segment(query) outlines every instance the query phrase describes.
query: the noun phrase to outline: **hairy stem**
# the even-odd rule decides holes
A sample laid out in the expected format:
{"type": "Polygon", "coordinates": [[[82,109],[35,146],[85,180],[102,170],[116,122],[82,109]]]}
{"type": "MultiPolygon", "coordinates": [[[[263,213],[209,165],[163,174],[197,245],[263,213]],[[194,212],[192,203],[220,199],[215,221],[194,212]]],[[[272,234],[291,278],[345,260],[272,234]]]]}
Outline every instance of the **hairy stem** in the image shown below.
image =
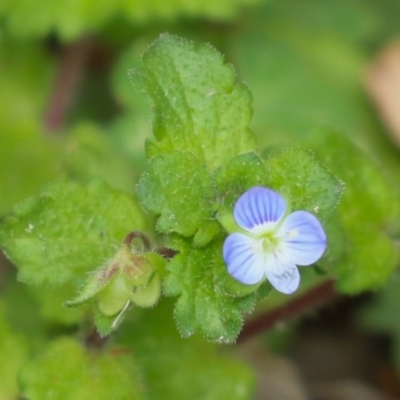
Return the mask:
{"type": "Polygon", "coordinates": [[[238,338],[237,343],[241,343],[257,335],[270,329],[280,322],[286,321],[292,318],[309,311],[315,310],[317,306],[322,306],[340,295],[338,293],[335,289],[333,280],[328,280],[279,307],[273,310],[267,311],[245,324],[244,328],[238,338]]]}
{"type": "Polygon", "coordinates": [[[142,240],[144,246],[144,250],[149,250],[151,247],[150,241],[146,234],[142,233],[144,232],[136,231],[132,231],[134,232],[130,232],[125,238],[123,242],[123,243],[129,247],[131,246],[133,240],[137,238],[142,240]]]}

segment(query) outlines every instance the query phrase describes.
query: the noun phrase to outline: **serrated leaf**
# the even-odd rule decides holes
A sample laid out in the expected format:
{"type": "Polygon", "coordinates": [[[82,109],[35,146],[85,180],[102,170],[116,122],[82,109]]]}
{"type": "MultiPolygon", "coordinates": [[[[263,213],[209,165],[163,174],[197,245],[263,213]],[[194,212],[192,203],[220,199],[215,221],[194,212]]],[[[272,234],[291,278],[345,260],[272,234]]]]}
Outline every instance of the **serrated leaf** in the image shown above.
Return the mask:
{"type": "Polygon", "coordinates": [[[156,227],[161,233],[177,232],[185,236],[193,235],[201,226],[209,224],[213,213],[212,202],[214,194],[210,177],[203,162],[192,154],[188,153],[172,152],[161,156],[157,156],[150,161],[150,170],[142,176],[138,188],[139,199],[146,208],[159,216],[156,227]]]}
{"type": "Polygon", "coordinates": [[[223,399],[238,400],[249,400],[253,398],[254,378],[247,366],[228,356],[219,352],[219,347],[198,336],[183,339],[179,336],[172,318],[173,310],[172,301],[164,299],[158,306],[139,315],[130,321],[126,321],[127,329],[117,331],[117,343],[132,349],[142,368],[143,374],[143,382],[150,399],[154,400],[177,399],[204,400],[219,400],[223,399]]]}
{"type": "Polygon", "coordinates": [[[266,168],[263,160],[255,153],[251,152],[234,157],[225,164],[216,170],[214,176],[214,183],[216,188],[219,205],[219,211],[224,211],[232,213],[232,211],[234,204],[240,196],[247,190],[255,186],[266,186],[268,177],[266,168]]]}
{"type": "Polygon", "coordinates": [[[115,253],[114,246],[122,242],[126,234],[133,230],[144,230],[145,220],[133,198],[123,192],[112,189],[100,180],[94,180],[86,187],[70,182],[56,182],[45,187],[40,196],[26,200],[16,206],[12,216],[6,219],[0,228],[0,243],[7,255],[19,269],[19,279],[31,284],[45,284],[58,285],[68,282],[80,285],[85,279],[87,272],[95,270],[115,253]]]}
{"type": "MultiPolygon", "coordinates": [[[[226,267],[222,259],[222,240],[215,240],[205,247],[198,249],[193,248],[190,243],[176,238],[172,244],[179,252],[166,267],[169,273],[164,282],[164,293],[168,296],[179,296],[175,306],[175,318],[180,333],[185,337],[201,332],[205,337],[213,341],[224,343],[234,342],[239,333],[243,323],[242,312],[250,311],[254,305],[255,292],[248,295],[229,285],[232,279],[226,271],[226,267]],[[236,294],[229,291],[236,289],[236,294]]],[[[258,286],[254,285],[250,291],[254,292],[258,286]]]]}
{"type": "Polygon", "coordinates": [[[117,356],[108,354],[98,355],[90,353],[74,340],[69,338],[62,338],[50,344],[38,358],[24,365],[19,374],[19,380],[22,393],[25,398],[32,400],[85,400],[90,399],[107,400],[111,399],[120,400],[130,399],[134,400],[142,398],[137,381],[137,371],[132,358],[121,354],[117,356]]]}
{"type": "Polygon", "coordinates": [[[270,157],[266,160],[267,173],[268,179],[268,186],[274,189],[287,198],[291,206],[292,210],[303,210],[311,212],[321,218],[325,217],[338,203],[344,189],[343,183],[336,178],[315,158],[311,152],[299,149],[291,149],[283,152],[279,155],[270,157]]]}
{"type": "Polygon", "coordinates": [[[132,80],[149,98],[153,105],[153,130],[156,140],[147,142],[147,156],[152,157],[174,151],[191,152],[210,169],[214,169],[238,154],[250,151],[254,148],[254,139],[248,128],[251,116],[251,97],[247,88],[235,82],[235,75],[232,66],[224,64],[222,56],[211,46],[195,44],[180,38],[165,34],[152,44],[144,55],[141,68],[132,72],[132,80]]]}

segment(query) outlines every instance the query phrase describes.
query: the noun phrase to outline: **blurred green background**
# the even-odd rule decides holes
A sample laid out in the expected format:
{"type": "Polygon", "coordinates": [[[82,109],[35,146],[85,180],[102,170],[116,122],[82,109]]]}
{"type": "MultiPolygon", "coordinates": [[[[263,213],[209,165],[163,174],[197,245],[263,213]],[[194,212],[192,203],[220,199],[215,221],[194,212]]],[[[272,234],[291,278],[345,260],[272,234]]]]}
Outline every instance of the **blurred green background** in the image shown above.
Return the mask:
{"type": "Polygon", "coordinates": [[[392,179],[398,176],[400,166],[398,153],[392,145],[365,89],[365,73],[375,56],[398,35],[400,7],[397,1],[386,0],[379,2],[364,0],[325,2],[315,0],[293,1],[232,1],[228,0],[202,1],[191,0],[169,1],[63,1],[3,0],[0,5],[0,124],[1,130],[0,163],[0,213],[5,215],[14,203],[37,192],[41,185],[56,175],[67,174],[82,177],[98,174],[112,179],[113,185],[132,189],[134,177],[126,179],[132,162],[137,174],[143,166],[143,141],[150,133],[148,109],[132,88],[127,71],[138,63],[138,58],[146,47],[159,33],[167,31],[216,46],[234,66],[242,80],[251,88],[254,98],[254,116],[252,126],[262,147],[275,143],[298,144],[314,127],[327,126],[344,132],[373,157],[392,179]],[[114,173],[125,168],[125,174],[114,173]]]}

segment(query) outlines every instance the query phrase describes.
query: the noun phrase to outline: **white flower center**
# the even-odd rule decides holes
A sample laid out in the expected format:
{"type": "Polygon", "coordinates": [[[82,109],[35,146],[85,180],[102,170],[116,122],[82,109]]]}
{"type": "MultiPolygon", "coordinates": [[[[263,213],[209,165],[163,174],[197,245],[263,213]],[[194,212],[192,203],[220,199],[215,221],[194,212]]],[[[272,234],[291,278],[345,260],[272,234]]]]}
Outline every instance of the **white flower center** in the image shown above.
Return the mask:
{"type": "Polygon", "coordinates": [[[268,231],[270,232],[265,232],[256,239],[255,239],[252,247],[254,252],[260,254],[260,253],[264,255],[267,254],[271,254],[275,252],[279,246],[281,239],[277,237],[276,236],[274,231],[268,231]]]}
{"type": "Polygon", "coordinates": [[[292,229],[282,232],[276,230],[269,230],[260,234],[254,241],[253,246],[253,251],[260,254],[261,253],[265,255],[268,254],[272,254],[279,250],[280,245],[287,240],[297,237],[299,233],[297,229],[292,229]]]}
{"type": "Polygon", "coordinates": [[[266,253],[273,253],[277,248],[279,244],[279,240],[274,234],[274,232],[270,232],[265,235],[261,238],[263,251],[266,253]]]}

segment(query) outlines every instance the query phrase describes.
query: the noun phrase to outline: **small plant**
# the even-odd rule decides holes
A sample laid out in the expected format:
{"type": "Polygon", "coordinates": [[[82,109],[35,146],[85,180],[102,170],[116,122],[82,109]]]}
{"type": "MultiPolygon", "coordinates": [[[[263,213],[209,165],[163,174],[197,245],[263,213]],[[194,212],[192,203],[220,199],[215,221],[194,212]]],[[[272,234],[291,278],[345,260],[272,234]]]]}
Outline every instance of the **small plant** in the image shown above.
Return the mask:
{"type": "MultiPolygon", "coordinates": [[[[101,127],[78,116],[69,134],[42,134],[38,109],[21,108],[21,119],[10,111],[0,115],[0,160],[12,185],[0,175],[0,210],[4,216],[0,224],[0,246],[9,262],[17,267],[17,280],[8,268],[0,304],[0,356],[9,369],[0,380],[0,399],[83,399],[192,399],[250,399],[254,390],[254,376],[246,365],[218,352],[220,344],[235,344],[252,312],[273,309],[322,288],[327,292],[353,295],[382,287],[398,267],[399,194],[375,163],[344,134],[329,128],[318,128],[296,140],[264,140],[270,134],[250,125],[253,112],[251,89],[237,79],[234,67],[211,45],[163,33],[138,56],[138,49],[124,51],[111,85],[123,111],[101,127]],[[6,163],[6,154],[19,154],[22,142],[27,150],[26,163],[6,163]],[[151,112],[151,136],[145,120],[151,112]],[[19,134],[7,134],[9,125],[19,134]]],[[[45,20],[65,41],[77,38],[89,25],[93,31],[111,22],[118,13],[117,2],[106,12],[97,4],[92,18],[82,18],[73,24],[61,14],[45,20]]],[[[5,54],[0,68],[22,80],[26,74],[17,58],[30,48],[16,48],[6,40],[0,43],[1,54],[5,54]]],[[[29,66],[39,79],[26,87],[28,98],[45,86],[48,72],[52,68],[44,54],[29,66]]],[[[38,35],[47,24],[19,24],[22,8],[3,20],[7,31],[38,35]]],[[[200,15],[230,14],[232,3],[220,0],[220,8],[195,3],[200,15]]],[[[67,130],[65,120],[54,127],[54,119],[49,118],[46,127],[50,132],[67,130]]],[[[321,302],[317,295],[304,306],[311,311],[321,302]]],[[[132,9],[125,15],[136,23],[142,13],[132,9]]],[[[259,102],[255,103],[255,120],[261,121],[259,102]]],[[[149,11],[143,2],[143,17],[149,11]]]]}

